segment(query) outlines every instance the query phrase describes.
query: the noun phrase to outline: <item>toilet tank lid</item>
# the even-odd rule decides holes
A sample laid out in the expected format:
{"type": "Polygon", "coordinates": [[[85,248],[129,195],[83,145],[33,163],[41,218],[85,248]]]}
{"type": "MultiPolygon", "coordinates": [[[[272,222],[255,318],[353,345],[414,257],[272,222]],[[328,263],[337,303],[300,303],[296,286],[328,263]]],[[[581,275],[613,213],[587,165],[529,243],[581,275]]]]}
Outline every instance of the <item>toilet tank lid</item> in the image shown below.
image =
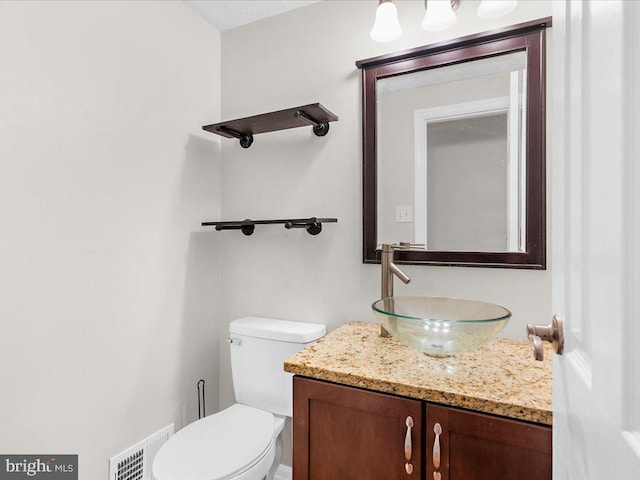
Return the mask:
{"type": "Polygon", "coordinates": [[[232,334],[242,335],[265,339],[296,343],[308,343],[317,340],[326,334],[326,326],[321,324],[289,321],[254,316],[250,316],[234,320],[230,323],[229,330],[232,334]]]}

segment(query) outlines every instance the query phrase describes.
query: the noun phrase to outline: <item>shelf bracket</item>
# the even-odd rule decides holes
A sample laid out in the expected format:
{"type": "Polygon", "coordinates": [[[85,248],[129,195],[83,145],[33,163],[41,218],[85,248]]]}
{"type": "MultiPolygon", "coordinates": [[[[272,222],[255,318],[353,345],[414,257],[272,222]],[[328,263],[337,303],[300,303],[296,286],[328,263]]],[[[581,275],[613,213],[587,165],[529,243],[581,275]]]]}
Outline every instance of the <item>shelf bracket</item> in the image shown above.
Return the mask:
{"type": "Polygon", "coordinates": [[[295,112],[296,119],[297,117],[309,124],[313,126],[313,133],[317,136],[324,136],[328,134],[329,128],[329,122],[319,122],[315,119],[301,110],[295,112]]]}
{"type": "Polygon", "coordinates": [[[243,148],[248,148],[252,145],[253,141],[253,134],[243,134],[235,130],[229,128],[225,126],[221,126],[216,128],[216,130],[220,131],[229,135],[230,135],[239,140],[240,144],[243,148]]]}
{"type": "Polygon", "coordinates": [[[290,222],[285,223],[284,225],[286,229],[305,228],[310,235],[315,235],[319,234],[322,230],[322,223],[314,220],[316,219],[309,219],[309,221],[304,223],[290,222]]]}
{"type": "Polygon", "coordinates": [[[247,219],[240,223],[232,223],[226,224],[221,222],[215,226],[216,231],[227,230],[241,230],[244,235],[249,236],[253,234],[255,230],[255,223],[248,219],[247,219]]]}

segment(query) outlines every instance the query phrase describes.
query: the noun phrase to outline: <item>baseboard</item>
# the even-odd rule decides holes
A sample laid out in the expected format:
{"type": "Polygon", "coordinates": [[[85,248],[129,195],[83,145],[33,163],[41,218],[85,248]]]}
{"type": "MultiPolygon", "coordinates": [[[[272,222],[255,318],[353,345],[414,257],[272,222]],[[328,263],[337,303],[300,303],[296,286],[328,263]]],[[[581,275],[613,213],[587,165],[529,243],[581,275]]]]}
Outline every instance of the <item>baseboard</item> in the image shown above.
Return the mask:
{"type": "Polygon", "coordinates": [[[291,480],[292,478],[292,467],[287,465],[280,465],[276,471],[274,476],[274,480],[291,480]]]}

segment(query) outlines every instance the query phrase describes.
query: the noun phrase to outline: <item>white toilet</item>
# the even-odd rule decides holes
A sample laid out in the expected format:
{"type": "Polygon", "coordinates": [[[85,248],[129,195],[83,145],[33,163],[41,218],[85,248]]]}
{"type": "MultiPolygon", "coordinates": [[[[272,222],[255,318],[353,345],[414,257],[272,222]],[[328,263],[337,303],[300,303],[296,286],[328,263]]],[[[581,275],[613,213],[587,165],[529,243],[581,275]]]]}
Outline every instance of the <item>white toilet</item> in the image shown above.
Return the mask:
{"type": "Polygon", "coordinates": [[[153,462],[153,476],[158,480],[271,480],[280,462],[282,455],[282,441],[280,435],[286,423],[292,416],[292,375],[283,371],[283,363],[291,355],[323,336],[326,332],[325,325],[278,320],[256,317],[246,317],[232,321],[229,328],[230,336],[231,362],[236,404],[220,412],[196,421],[179,431],[160,448],[153,462]]]}

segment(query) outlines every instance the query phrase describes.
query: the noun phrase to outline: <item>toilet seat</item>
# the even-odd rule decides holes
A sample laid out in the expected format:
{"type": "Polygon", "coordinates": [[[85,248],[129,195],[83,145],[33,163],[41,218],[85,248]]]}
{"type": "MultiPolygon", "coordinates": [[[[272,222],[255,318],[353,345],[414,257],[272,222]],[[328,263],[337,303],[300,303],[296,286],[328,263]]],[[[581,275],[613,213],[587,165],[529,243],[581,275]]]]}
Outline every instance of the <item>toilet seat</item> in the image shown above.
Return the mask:
{"type": "Polygon", "coordinates": [[[275,455],[275,442],[279,432],[275,428],[274,414],[238,403],[224,410],[192,423],[178,432],[161,447],[153,462],[153,474],[157,480],[227,480],[233,478],[261,478],[268,472],[275,455]],[[256,470],[255,476],[250,474],[250,470],[256,470]]]}

